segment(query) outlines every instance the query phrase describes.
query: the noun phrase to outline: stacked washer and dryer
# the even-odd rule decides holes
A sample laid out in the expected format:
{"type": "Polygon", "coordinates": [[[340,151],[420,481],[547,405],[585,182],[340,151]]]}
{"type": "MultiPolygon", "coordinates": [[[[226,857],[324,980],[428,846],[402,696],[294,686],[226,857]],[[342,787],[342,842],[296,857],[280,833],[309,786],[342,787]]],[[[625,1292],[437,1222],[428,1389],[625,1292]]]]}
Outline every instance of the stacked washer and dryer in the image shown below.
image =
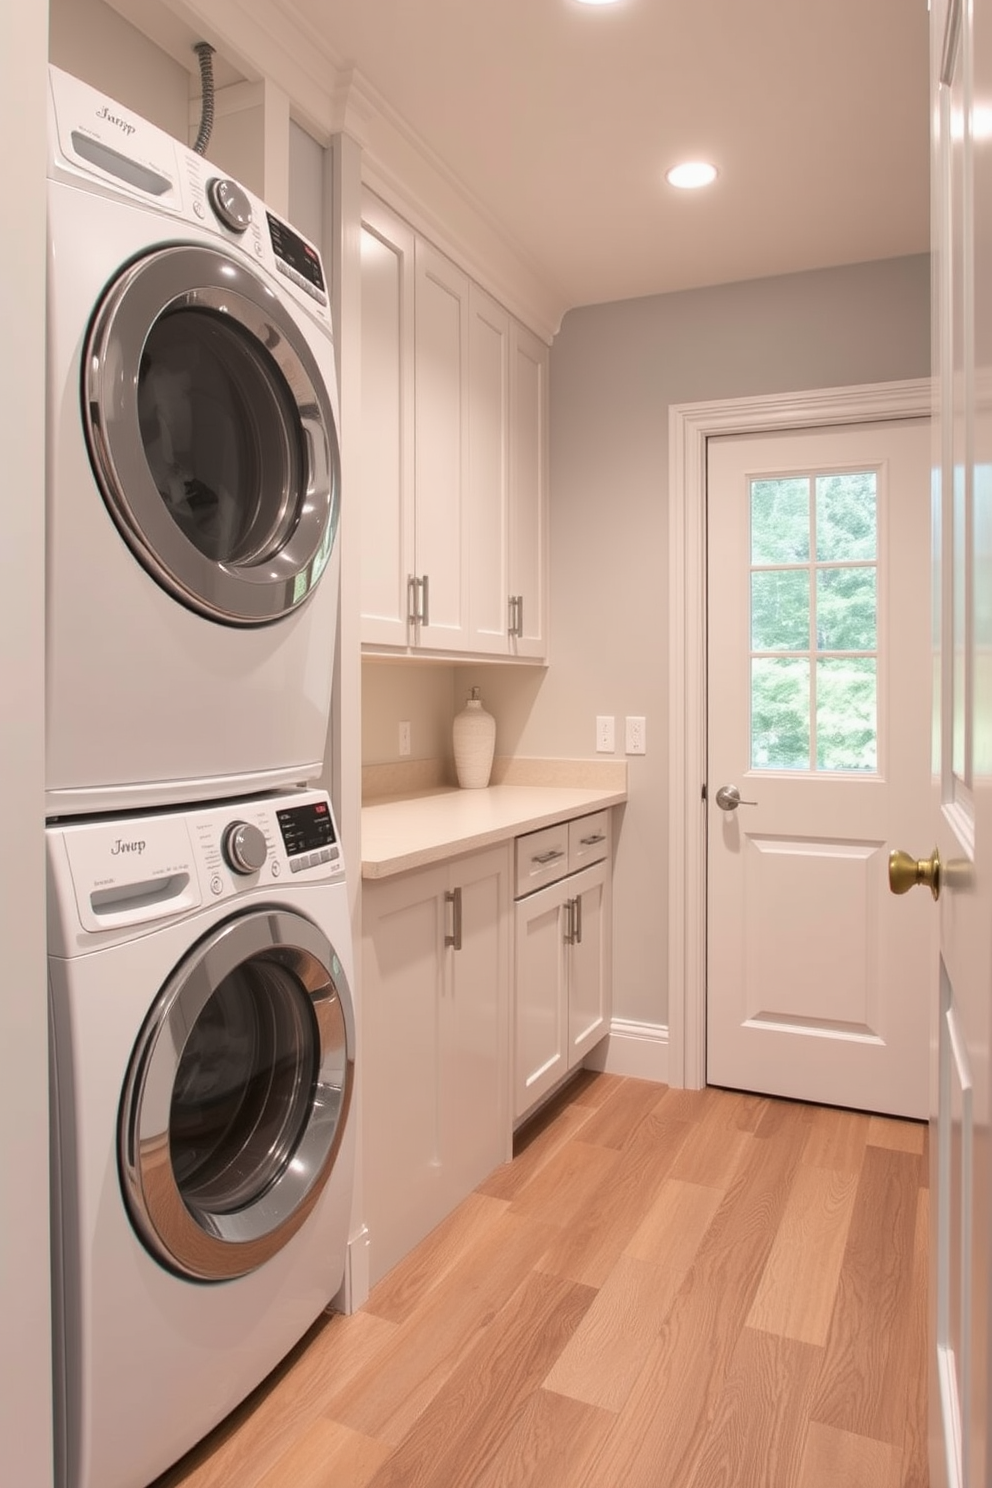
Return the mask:
{"type": "Polygon", "coordinates": [[[309,785],[323,770],[336,636],[339,480],[333,335],[320,253],[235,181],[219,178],[203,158],[80,81],[50,71],[46,805],[49,884],[57,1463],[60,1488],[142,1488],[213,1427],[285,1356],[339,1289],[344,1275],[354,1173],[352,949],[345,867],[328,795],[309,785]]]}

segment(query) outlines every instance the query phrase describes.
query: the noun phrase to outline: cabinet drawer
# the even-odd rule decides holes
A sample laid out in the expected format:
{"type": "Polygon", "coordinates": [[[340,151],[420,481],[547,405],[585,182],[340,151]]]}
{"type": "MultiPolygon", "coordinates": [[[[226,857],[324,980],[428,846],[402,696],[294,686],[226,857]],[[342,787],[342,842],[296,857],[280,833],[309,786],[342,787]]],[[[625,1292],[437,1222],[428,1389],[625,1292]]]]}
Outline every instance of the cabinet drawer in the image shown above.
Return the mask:
{"type": "Polygon", "coordinates": [[[516,838],[516,874],[515,897],[520,898],[564,876],[569,871],[569,823],[563,823],[516,838]]]}
{"type": "Polygon", "coordinates": [[[610,850],[610,813],[608,809],[597,812],[568,822],[568,871],[572,872],[606,858],[610,850]]]}

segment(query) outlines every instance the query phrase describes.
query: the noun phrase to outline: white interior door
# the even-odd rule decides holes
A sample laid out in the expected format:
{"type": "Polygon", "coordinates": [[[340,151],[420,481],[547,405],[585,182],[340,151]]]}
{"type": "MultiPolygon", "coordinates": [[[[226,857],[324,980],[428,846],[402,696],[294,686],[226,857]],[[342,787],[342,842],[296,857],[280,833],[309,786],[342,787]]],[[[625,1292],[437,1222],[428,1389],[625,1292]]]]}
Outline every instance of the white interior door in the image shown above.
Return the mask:
{"type": "MultiPolygon", "coordinates": [[[[989,99],[992,94],[992,3],[988,0],[935,0],[931,8],[933,77],[935,276],[935,570],[939,579],[940,672],[936,694],[939,748],[933,820],[927,838],[902,845],[921,855],[936,840],[943,866],[939,908],[939,972],[934,990],[931,1156],[930,1290],[931,1294],[931,1483],[934,1488],[984,1488],[992,1469],[989,1429],[989,1322],[992,1227],[990,1223],[990,1045],[992,1041],[992,301],[992,131],[989,127],[989,99]]],[[[928,906],[920,900],[914,906],[922,916],[928,906]]]]}
{"type": "Polygon", "coordinates": [[[711,1083],[913,1117],[927,1114],[929,927],[914,905],[888,894],[887,860],[890,849],[927,832],[930,779],[929,424],[921,419],[710,440],[708,470],[708,644],[707,1079],[711,1083]],[[741,805],[718,796],[721,787],[736,787],[741,805]]]}

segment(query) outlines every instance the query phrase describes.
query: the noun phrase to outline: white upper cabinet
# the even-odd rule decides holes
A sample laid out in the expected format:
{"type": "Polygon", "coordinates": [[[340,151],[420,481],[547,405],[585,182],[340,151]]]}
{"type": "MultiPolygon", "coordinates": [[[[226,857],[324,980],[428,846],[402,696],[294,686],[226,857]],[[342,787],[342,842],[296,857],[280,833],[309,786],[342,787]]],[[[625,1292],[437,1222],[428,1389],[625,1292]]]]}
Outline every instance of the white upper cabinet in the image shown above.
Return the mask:
{"type": "Polygon", "coordinates": [[[508,450],[510,331],[510,315],[474,284],[470,296],[469,399],[469,482],[466,505],[470,539],[470,629],[472,649],[487,653],[506,654],[510,618],[508,556],[509,500],[509,457],[508,450]]]}
{"type": "Polygon", "coordinates": [[[367,650],[543,659],[546,653],[548,347],[521,326],[461,270],[372,195],[365,194],[362,230],[362,450],[361,533],[362,644],[367,650]]]}
{"type": "Polygon", "coordinates": [[[468,474],[469,277],[422,239],[417,238],[415,258],[414,398],[415,402],[415,568],[412,574],[416,635],[410,639],[420,646],[434,650],[463,650],[468,648],[469,527],[466,494],[468,474]]]}
{"type": "Polygon", "coordinates": [[[361,489],[360,501],[362,642],[385,647],[405,647],[408,642],[408,577],[415,571],[414,526],[414,268],[415,238],[411,229],[370,195],[365,197],[361,235],[362,412],[361,489]]]}
{"type": "Polygon", "coordinates": [[[549,350],[546,344],[517,322],[510,322],[509,416],[509,580],[512,602],[511,654],[543,660],[547,655],[548,487],[548,410],[549,350]]]}

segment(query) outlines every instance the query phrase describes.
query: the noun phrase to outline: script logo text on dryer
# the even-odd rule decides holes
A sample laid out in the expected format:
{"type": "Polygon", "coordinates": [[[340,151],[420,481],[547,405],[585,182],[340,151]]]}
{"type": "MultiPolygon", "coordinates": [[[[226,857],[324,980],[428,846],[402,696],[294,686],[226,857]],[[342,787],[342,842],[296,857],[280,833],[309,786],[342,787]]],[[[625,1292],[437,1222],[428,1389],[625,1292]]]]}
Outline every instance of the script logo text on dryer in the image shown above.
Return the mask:
{"type": "Polygon", "coordinates": [[[110,851],[110,855],[118,855],[124,853],[134,853],[140,855],[144,850],[147,843],[143,840],[137,840],[128,842],[118,838],[110,851]]]}
{"type": "Polygon", "coordinates": [[[105,119],[110,123],[115,125],[122,130],[125,134],[129,136],[136,132],[136,126],[125,119],[116,115],[112,114],[105,104],[101,110],[97,111],[96,118],[105,119]]]}

